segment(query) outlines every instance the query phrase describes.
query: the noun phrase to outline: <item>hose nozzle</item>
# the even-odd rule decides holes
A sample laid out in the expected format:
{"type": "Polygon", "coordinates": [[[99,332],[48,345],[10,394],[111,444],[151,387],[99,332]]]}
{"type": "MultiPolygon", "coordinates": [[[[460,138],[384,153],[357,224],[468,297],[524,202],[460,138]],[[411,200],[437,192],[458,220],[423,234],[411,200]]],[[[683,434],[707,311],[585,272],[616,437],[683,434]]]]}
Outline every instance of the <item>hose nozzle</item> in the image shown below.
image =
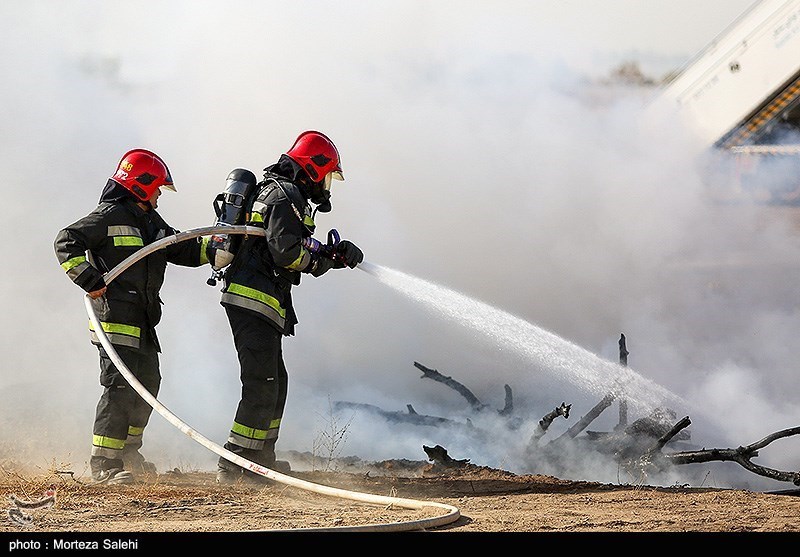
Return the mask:
{"type": "Polygon", "coordinates": [[[340,240],[340,235],[336,229],[331,229],[328,233],[328,243],[324,244],[312,237],[303,238],[302,243],[303,247],[312,253],[318,254],[329,259],[336,259],[336,248],[340,240]]]}

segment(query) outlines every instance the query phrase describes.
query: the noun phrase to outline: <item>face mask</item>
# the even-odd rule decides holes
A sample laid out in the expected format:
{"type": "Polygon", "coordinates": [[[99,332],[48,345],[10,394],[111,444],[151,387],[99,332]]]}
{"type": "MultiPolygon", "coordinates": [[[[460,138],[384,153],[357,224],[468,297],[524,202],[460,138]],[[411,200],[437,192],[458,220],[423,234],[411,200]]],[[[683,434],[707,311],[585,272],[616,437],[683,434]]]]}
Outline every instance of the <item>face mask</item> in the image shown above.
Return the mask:
{"type": "Polygon", "coordinates": [[[311,202],[317,205],[317,211],[325,213],[331,211],[332,207],[330,200],[330,191],[316,188],[312,188],[312,193],[310,197],[311,202]]]}
{"type": "Polygon", "coordinates": [[[322,181],[320,182],[313,183],[311,187],[309,188],[310,192],[309,198],[311,202],[317,205],[317,211],[322,212],[329,212],[332,208],[330,200],[331,194],[330,190],[332,179],[332,173],[328,173],[322,181]]]}

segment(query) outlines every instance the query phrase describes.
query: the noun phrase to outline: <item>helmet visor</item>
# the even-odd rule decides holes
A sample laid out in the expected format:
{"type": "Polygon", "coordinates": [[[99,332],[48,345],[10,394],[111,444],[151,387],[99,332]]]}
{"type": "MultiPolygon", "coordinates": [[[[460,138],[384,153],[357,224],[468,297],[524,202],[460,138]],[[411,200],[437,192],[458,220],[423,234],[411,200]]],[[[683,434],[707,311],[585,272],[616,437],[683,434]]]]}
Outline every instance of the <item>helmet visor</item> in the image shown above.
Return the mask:
{"type": "Polygon", "coordinates": [[[161,161],[164,166],[165,172],[166,170],[166,175],[164,179],[164,183],[159,187],[171,190],[169,191],[178,192],[174,185],[172,176],[166,164],[161,161]]]}
{"type": "Polygon", "coordinates": [[[323,188],[326,192],[331,190],[332,179],[343,181],[344,179],[340,171],[332,171],[325,175],[323,182],[323,188]]]}

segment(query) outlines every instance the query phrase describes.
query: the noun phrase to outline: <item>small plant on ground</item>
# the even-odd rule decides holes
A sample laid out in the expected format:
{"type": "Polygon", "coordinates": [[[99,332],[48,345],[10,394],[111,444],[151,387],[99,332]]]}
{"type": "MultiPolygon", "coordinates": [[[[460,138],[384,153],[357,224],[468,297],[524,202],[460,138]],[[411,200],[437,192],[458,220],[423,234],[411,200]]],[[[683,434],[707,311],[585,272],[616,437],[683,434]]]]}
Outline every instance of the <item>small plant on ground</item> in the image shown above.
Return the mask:
{"type": "Polygon", "coordinates": [[[353,415],[344,424],[334,410],[329,397],[328,402],[328,415],[319,417],[325,421],[325,427],[315,436],[312,446],[312,469],[317,470],[316,464],[318,457],[322,465],[321,471],[332,471],[334,468],[334,463],[340,454],[347,438],[350,425],[352,423],[353,415]]]}

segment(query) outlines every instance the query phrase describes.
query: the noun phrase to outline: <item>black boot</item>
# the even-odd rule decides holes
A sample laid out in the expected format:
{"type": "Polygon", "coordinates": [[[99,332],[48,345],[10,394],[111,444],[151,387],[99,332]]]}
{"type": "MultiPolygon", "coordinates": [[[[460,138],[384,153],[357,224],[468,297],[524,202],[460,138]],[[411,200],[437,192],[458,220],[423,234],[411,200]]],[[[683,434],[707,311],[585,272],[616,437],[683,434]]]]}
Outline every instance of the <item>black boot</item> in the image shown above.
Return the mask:
{"type": "Polygon", "coordinates": [[[124,465],[124,469],[130,471],[135,474],[148,475],[157,475],[157,470],[154,464],[146,460],[144,456],[136,449],[123,449],[122,458],[124,465]]]}
{"type": "Polygon", "coordinates": [[[280,460],[276,459],[275,447],[277,439],[266,441],[264,447],[259,452],[256,462],[270,469],[283,474],[287,474],[292,471],[288,461],[280,460]]]}
{"type": "Polygon", "coordinates": [[[241,481],[244,473],[244,469],[229,461],[220,457],[216,475],[216,482],[222,484],[233,484],[241,481]]]}
{"type": "MultiPolygon", "coordinates": [[[[259,484],[265,484],[270,482],[269,479],[257,473],[242,467],[224,458],[220,457],[218,461],[218,468],[216,478],[217,482],[223,484],[230,484],[239,482],[259,484]]],[[[225,443],[224,448],[252,462],[269,467],[261,461],[262,452],[237,446],[230,443],[225,443]]]]}
{"type": "Polygon", "coordinates": [[[276,460],[273,465],[272,469],[282,474],[289,474],[291,471],[291,467],[289,462],[284,460],[276,460]]]}
{"type": "Polygon", "coordinates": [[[123,461],[120,459],[114,459],[98,456],[91,456],[90,461],[90,466],[93,483],[100,484],[100,483],[110,485],[129,484],[135,481],[132,473],[123,469],[123,461]]]}

